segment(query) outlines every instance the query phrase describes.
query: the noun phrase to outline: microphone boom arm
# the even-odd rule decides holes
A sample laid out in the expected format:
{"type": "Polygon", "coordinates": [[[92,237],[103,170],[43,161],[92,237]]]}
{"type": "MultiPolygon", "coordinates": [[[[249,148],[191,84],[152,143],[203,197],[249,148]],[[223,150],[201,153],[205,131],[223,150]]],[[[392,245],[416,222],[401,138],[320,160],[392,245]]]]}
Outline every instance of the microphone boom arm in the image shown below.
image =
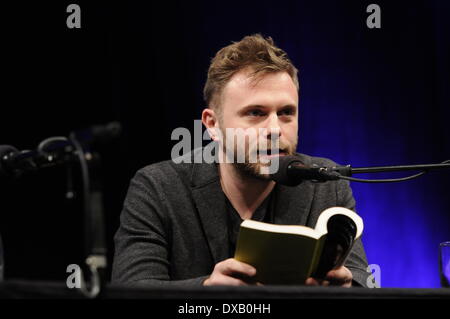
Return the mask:
{"type": "MultiPolygon", "coordinates": [[[[438,164],[431,164],[409,165],[388,166],[368,167],[351,167],[350,165],[333,167],[331,171],[336,172],[344,176],[352,176],[353,174],[366,173],[390,172],[407,171],[424,171],[426,172],[431,170],[446,169],[450,169],[450,163],[444,163],[446,162],[438,164]]],[[[327,170],[328,172],[330,170],[328,167],[327,170]]]]}

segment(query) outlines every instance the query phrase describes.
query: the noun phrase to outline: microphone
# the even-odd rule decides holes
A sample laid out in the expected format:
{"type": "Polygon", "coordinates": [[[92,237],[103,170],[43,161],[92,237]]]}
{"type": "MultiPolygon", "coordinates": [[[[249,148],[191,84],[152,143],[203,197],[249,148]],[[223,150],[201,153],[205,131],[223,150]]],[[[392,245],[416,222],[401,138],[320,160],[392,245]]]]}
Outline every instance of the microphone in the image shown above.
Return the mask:
{"type": "Polygon", "coordinates": [[[290,186],[295,186],[299,185],[302,181],[307,180],[318,181],[320,182],[332,180],[338,180],[339,178],[336,174],[332,174],[329,169],[315,165],[311,166],[307,166],[302,163],[299,157],[295,156],[279,156],[279,167],[277,171],[271,175],[271,179],[283,185],[290,186]]]}
{"type": "Polygon", "coordinates": [[[9,158],[13,155],[18,154],[19,152],[16,148],[10,145],[0,145],[0,177],[7,177],[11,176],[12,171],[12,167],[10,167],[10,165],[9,158]]]}
{"type": "Polygon", "coordinates": [[[28,150],[18,151],[15,147],[8,145],[0,145],[0,177],[18,177],[24,172],[52,166],[70,161],[75,152],[74,143],[74,139],[85,145],[93,146],[97,147],[106,144],[120,136],[121,132],[121,124],[118,122],[112,122],[105,125],[95,125],[83,130],[72,132],[70,139],[60,136],[47,138],[40,143],[36,150],[28,150]]]}

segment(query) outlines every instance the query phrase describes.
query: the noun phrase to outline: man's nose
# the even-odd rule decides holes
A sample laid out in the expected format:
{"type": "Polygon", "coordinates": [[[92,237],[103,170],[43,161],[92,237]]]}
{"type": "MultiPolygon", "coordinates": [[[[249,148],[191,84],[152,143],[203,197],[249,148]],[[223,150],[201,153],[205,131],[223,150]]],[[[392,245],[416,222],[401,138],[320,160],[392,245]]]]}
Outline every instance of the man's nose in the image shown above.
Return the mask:
{"type": "Polygon", "coordinates": [[[276,113],[269,116],[267,125],[266,130],[267,128],[266,137],[270,139],[271,136],[273,135],[275,139],[281,136],[281,129],[279,123],[278,115],[276,113]]]}

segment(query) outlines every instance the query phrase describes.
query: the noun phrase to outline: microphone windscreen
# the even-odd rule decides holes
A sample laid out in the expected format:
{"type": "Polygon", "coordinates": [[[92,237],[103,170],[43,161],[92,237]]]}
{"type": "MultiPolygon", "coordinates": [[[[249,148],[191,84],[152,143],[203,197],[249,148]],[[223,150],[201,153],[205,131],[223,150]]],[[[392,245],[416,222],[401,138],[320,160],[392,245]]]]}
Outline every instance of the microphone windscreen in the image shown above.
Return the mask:
{"type": "Polygon", "coordinates": [[[14,147],[9,145],[0,145],[0,177],[3,176],[8,176],[10,172],[9,172],[7,168],[3,162],[3,157],[11,153],[16,153],[20,152],[14,147]]]}
{"type": "Polygon", "coordinates": [[[291,174],[289,174],[289,170],[288,168],[291,164],[295,163],[303,165],[303,164],[298,156],[288,155],[290,156],[279,156],[279,167],[277,171],[271,175],[271,179],[280,184],[288,186],[295,186],[300,184],[302,180],[297,178],[291,174]]]}
{"type": "Polygon", "coordinates": [[[18,151],[15,147],[8,145],[0,145],[0,158],[4,157],[3,156],[8,154],[12,152],[18,152],[18,151]]]}

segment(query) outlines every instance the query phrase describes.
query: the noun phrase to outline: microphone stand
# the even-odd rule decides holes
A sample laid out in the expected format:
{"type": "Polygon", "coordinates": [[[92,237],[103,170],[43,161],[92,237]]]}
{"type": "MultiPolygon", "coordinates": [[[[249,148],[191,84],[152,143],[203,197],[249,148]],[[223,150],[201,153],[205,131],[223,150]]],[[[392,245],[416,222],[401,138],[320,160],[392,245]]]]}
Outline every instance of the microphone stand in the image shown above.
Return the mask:
{"type": "Polygon", "coordinates": [[[107,266],[107,251],[104,233],[103,206],[102,183],[99,172],[99,168],[101,165],[101,159],[99,154],[95,152],[91,152],[89,149],[85,150],[80,142],[79,142],[75,133],[70,133],[70,139],[74,146],[80,163],[83,183],[83,188],[85,235],[85,249],[87,258],[85,262],[89,269],[90,273],[90,285],[88,286],[82,272],[81,273],[81,290],[84,295],[89,298],[95,298],[101,291],[105,283],[104,276],[104,271],[107,266]]]}
{"type": "Polygon", "coordinates": [[[332,170],[337,172],[342,175],[347,176],[352,176],[353,174],[364,173],[392,172],[397,171],[425,171],[443,169],[450,169],[450,163],[442,163],[440,164],[431,164],[409,165],[388,166],[368,167],[351,167],[351,165],[333,167],[332,170]]]}
{"type": "Polygon", "coordinates": [[[272,174],[272,179],[285,185],[290,186],[296,186],[304,180],[310,180],[313,182],[323,182],[342,179],[356,182],[375,183],[398,182],[414,179],[432,170],[450,169],[450,159],[441,163],[435,164],[406,165],[388,166],[362,167],[352,167],[351,165],[330,167],[321,167],[315,164],[310,166],[306,166],[298,159],[294,156],[282,157],[281,168],[276,173],[272,174]],[[363,179],[351,177],[353,174],[366,173],[393,172],[399,172],[402,171],[421,171],[417,174],[401,178],[389,179],[363,179]]]}
{"type": "Polygon", "coordinates": [[[3,248],[2,239],[0,235],[0,282],[4,281],[3,280],[4,274],[4,263],[3,258],[4,260],[3,253],[3,248]]]}
{"type": "Polygon", "coordinates": [[[323,175],[325,180],[329,180],[344,179],[352,181],[373,183],[380,182],[397,182],[412,179],[420,176],[432,170],[450,169],[450,160],[437,164],[430,164],[408,165],[386,166],[364,167],[352,167],[351,165],[331,167],[323,167],[318,169],[323,175]],[[377,180],[366,179],[352,178],[352,174],[368,173],[391,172],[399,172],[401,171],[420,171],[420,173],[410,176],[402,178],[390,179],[375,179],[377,180]]]}
{"type": "MultiPolygon", "coordinates": [[[[7,152],[0,155],[0,173],[9,178],[16,178],[26,172],[31,172],[40,169],[78,161],[82,172],[84,211],[86,264],[90,272],[90,284],[87,284],[81,270],[81,291],[87,298],[94,298],[100,293],[105,282],[104,271],[107,266],[107,251],[104,233],[102,182],[99,172],[101,161],[99,153],[89,151],[89,145],[97,139],[100,143],[120,134],[120,125],[113,122],[104,127],[94,127],[92,140],[80,140],[76,132],[72,132],[69,137],[52,137],[41,142],[36,150],[18,151],[12,147],[7,146],[7,152]]],[[[0,276],[3,274],[0,267],[0,276]]]]}

